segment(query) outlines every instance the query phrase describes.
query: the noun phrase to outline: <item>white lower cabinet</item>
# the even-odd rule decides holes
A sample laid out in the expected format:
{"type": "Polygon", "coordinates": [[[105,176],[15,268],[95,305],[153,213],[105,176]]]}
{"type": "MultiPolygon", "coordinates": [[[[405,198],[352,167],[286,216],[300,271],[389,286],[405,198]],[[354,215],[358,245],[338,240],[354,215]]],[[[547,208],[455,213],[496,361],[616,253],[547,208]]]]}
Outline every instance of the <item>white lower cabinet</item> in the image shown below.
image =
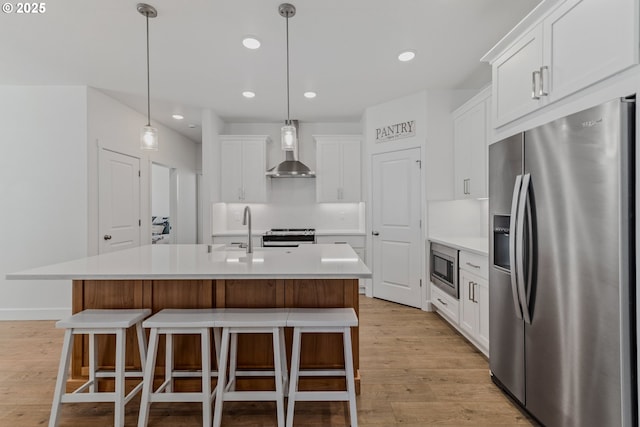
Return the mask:
{"type": "Polygon", "coordinates": [[[438,312],[484,354],[489,356],[489,310],[488,273],[488,257],[474,253],[463,251],[459,251],[459,299],[453,298],[431,283],[431,304],[438,312]]]}
{"type": "Polygon", "coordinates": [[[444,316],[449,322],[455,325],[459,324],[459,301],[441,290],[431,282],[431,302],[438,312],[444,316]]]}
{"type": "Polygon", "coordinates": [[[489,316],[488,309],[488,284],[486,280],[480,277],[460,269],[460,302],[461,306],[459,327],[484,353],[488,353],[489,341],[488,320],[489,316]]]}

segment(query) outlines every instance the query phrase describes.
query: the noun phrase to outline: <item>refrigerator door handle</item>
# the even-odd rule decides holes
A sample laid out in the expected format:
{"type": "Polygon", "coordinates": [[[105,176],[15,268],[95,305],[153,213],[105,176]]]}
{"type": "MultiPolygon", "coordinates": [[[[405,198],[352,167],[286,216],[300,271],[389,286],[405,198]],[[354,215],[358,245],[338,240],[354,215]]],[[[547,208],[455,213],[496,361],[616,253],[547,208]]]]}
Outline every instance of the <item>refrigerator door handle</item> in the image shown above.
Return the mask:
{"type": "Polygon", "coordinates": [[[510,276],[512,294],[515,312],[517,319],[522,319],[522,310],[520,304],[520,299],[518,294],[517,275],[516,246],[518,202],[521,190],[522,180],[522,175],[518,175],[515,182],[512,199],[510,222],[509,239],[510,276]]]}
{"type": "MultiPolygon", "coordinates": [[[[523,176],[518,205],[517,212],[518,217],[517,221],[516,242],[516,269],[518,290],[520,305],[523,317],[527,324],[531,324],[531,320],[527,302],[527,296],[525,286],[527,283],[525,280],[524,255],[524,246],[525,242],[524,235],[524,229],[526,210],[527,206],[530,182],[530,174],[528,173],[523,176]]],[[[529,237],[528,241],[532,240],[529,237]]]]}

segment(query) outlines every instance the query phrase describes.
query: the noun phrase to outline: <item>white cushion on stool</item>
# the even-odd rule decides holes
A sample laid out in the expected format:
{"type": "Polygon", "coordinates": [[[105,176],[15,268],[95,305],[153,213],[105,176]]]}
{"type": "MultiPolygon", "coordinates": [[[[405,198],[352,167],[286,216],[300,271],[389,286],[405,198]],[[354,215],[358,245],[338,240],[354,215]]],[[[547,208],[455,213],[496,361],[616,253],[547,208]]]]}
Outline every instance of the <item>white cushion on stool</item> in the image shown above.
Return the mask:
{"type": "Polygon", "coordinates": [[[216,327],[282,327],[286,326],[289,309],[283,308],[225,308],[217,310],[216,327]]]}
{"type": "Polygon", "coordinates": [[[56,328],[128,328],[142,320],[151,313],[151,309],[117,309],[113,310],[105,309],[88,309],[75,314],[68,318],[56,322],[56,328]]]}
{"type": "Polygon", "coordinates": [[[214,319],[217,320],[218,316],[218,309],[210,309],[164,309],[147,319],[143,323],[143,327],[148,328],[169,328],[173,327],[180,328],[192,328],[214,327],[214,319]]]}
{"type": "Polygon", "coordinates": [[[306,327],[314,327],[319,326],[326,327],[354,327],[358,325],[358,319],[353,308],[291,308],[287,320],[287,327],[306,327]]]}

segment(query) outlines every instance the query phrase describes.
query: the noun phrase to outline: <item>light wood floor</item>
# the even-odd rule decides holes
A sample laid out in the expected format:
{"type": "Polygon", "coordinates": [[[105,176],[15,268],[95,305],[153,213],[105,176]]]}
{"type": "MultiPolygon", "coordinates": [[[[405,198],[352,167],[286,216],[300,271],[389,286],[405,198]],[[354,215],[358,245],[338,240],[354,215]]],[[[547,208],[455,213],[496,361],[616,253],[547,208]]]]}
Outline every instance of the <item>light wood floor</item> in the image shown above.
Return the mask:
{"type": "MultiPolygon", "coordinates": [[[[490,381],[487,360],[436,314],[361,296],[360,330],[362,394],[358,398],[358,419],[361,426],[387,427],[396,426],[412,427],[441,426],[529,426],[534,424],[507,399],[490,381]]],[[[56,330],[52,321],[0,322],[0,427],[31,427],[47,424],[62,342],[62,331],[56,330]]],[[[296,405],[295,426],[348,426],[348,410],[343,403],[302,402],[296,405]]],[[[276,426],[275,405],[271,403],[225,403],[223,426],[276,426]]],[[[62,411],[60,427],[108,426],[113,424],[112,404],[65,404],[62,411]]],[[[150,426],[169,426],[174,427],[201,426],[200,404],[153,404],[151,411],[150,426]]],[[[127,405],[126,426],[136,426],[138,399],[127,405]]]]}

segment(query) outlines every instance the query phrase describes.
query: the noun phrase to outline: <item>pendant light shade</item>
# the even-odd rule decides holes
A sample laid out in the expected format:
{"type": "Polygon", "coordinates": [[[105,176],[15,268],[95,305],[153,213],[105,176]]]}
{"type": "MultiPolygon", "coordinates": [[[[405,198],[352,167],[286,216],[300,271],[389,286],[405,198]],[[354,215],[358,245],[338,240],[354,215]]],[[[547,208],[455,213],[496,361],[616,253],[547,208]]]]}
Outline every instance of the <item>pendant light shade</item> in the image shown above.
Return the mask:
{"type": "Polygon", "coordinates": [[[142,127],[140,135],[140,149],[147,150],[158,151],[158,134],[157,129],[151,126],[150,120],[150,87],[149,54],[149,18],[155,18],[157,15],[157,11],[153,6],[143,3],[137,3],[137,11],[146,17],[146,52],[147,74],[147,116],[148,120],[146,126],[142,127]]]}
{"type": "Polygon", "coordinates": [[[292,4],[284,3],[278,7],[279,14],[286,19],[286,73],[287,95],[287,119],[284,126],[281,129],[281,149],[287,151],[295,151],[297,147],[297,135],[296,128],[292,124],[290,119],[289,80],[289,25],[288,27],[289,18],[295,16],[296,10],[292,4]]]}
{"type": "Polygon", "coordinates": [[[282,150],[287,151],[294,151],[296,147],[297,143],[297,132],[295,127],[289,124],[287,124],[281,128],[281,146],[282,150]]]}
{"type": "Polygon", "coordinates": [[[145,126],[141,128],[140,139],[140,148],[146,150],[158,150],[158,136],[157,129],[151,126],[145,126]]]}

